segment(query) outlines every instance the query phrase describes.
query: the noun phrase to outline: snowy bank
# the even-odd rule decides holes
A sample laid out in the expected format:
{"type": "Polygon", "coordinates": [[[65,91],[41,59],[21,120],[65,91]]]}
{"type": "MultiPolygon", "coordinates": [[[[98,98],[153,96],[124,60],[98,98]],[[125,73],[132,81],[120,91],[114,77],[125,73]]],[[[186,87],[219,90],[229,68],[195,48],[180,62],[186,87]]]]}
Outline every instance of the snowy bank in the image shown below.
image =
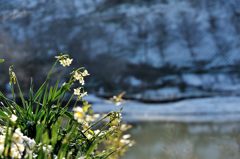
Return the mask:
{"type": "MultiPolygon", "coordinates": [[[[236,122],[240,121],[240,107],[239,105],[240,101],[240,97],[230,97],[216,97],[196,99],[190,99],[172,103],[154,104],[150,104],[142,103],[135,101],[125,101],[122,106],[124,111],[122,112],[124,120],[130,122],[150,121],[169,122],[174,122],[203,123],[208,122],[212,123],[231,122],[236,122]]],[[[112,110],[117,110],[121,108],[114,105],[110,102],[92,95],[85,98],[93,104],[93,108],[95,112],[104,113],[108,112],[112,110]]]]}

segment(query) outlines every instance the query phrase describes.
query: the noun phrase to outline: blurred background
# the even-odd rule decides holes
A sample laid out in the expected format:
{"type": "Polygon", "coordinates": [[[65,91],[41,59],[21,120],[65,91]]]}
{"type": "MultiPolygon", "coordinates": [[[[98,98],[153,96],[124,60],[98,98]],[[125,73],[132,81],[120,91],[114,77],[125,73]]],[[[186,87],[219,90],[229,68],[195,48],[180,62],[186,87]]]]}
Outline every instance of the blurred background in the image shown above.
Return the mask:
{"type": "MultiPolygon", "coordinates": [[[[131,133],[136,142],[136,146],[131,149],[124,159],[173,159],[177,158],[184,159],[240,159],[240,105],[240,0],[66,0],[0,0],[0,58],[4,58],[6,62],[0,66],[0,89],[8,93],[9,89],[8,82],[8,67],[13,64],[24,89],[28,89],[31,76],[34,80],[36,85],[40,85],[52,64],[54,57],[60,53],[69,53],[74,59],[74,67],[83,66],[87,68],[91,75],[87,80],[86,87],[90,95],[86,98],[92,103],[95,110],[99,112],[105,112],[116,108],[104,100],[125,90],[123,109],[123,119],[134,125],[131,133]]],[[[68,70],[63,70],[63,73],[55,75],[66,77],[68,70]]]]}

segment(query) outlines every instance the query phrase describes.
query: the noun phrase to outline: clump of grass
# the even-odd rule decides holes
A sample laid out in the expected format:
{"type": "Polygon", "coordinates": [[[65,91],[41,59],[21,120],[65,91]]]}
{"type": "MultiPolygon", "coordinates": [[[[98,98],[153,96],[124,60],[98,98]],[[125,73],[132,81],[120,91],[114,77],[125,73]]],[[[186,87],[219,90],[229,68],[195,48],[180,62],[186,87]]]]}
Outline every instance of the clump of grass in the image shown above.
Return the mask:
{"type": "Polygon", "coordinates": [[[88,71],[82,67],[72,70],[69,74],[68,80],[62,83],[58,79],[53,86],[50,81],[54,78],[53,73],[54,68],[59,64],[65,67],[69,67],[73,61],[67,54],[56,57],[56,61],[49,72],[45,81],[36,91],[34,88],[32,82],[27,96],[23,94],[16,75],[12,66],[9,69],[10,82],[12,97],[9,98],[0,91],[0,158],[25,158],[30,159],[34,158],[43,159],[65,159],[97,159],[112,158],[116,159],[123,155],[124,153],[133,143],[128,134],[123,134],[131,127],[121,123],[121,109],[117,112],[110,112],[104,115],[96,114],[92,111],[91,106],[84,98],[88,93],[84,90],[85,77],[89,75],[88,71]],[[16,97],[20,97],[20,102],[16,102],[16,97]]]}

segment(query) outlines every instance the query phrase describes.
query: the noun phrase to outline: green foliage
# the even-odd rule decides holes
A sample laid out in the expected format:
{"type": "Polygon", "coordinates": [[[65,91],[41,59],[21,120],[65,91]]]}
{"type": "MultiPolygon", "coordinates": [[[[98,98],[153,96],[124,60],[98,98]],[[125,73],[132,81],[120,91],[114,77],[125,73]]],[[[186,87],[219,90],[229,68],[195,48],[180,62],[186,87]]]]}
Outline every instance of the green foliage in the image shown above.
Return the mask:
{"type": "Polygon", "coordinates": [[[3,63],[5,60],[4,59],[0,59],[0,63],[3,63]]]}
{"type": "Polygon", "coordinates": [[[84,78],[90,74],[83,68],[79,68],[72,71],[69,78],[66,82],[61,83],[60,79],[56,80],[54,86],[50,80],[53,76],[53,71],[58,63],[65,67],[69,67],[73,60],[67,55],[56,56],[57,60],[49,72],[45,81],[38,89],[34,89],[32,81],[27,95],[23,94],[12,65],[9,70],[10,84],[13,97],[9,98],[0,91],[0,101],[1,105],[0,112],[0,154],[1,158],[37,158],[41,159],[46,158],[63,158],[72,159],[76,158],[85,159],[93,159],[91,158],[101,159],[108,158],[113,155],[115,159],[123,155],[127,147],[132,146],[132,141],[122,133],[128,129],[122,129],[121,118],[121,110],[118,112],[110,112],[104,115],[94,114],[89,103],[82,98],[87,94],[84,90],[84,78]],[[20,101],[17,101],[16,97],[20,97],[20,101]]]}

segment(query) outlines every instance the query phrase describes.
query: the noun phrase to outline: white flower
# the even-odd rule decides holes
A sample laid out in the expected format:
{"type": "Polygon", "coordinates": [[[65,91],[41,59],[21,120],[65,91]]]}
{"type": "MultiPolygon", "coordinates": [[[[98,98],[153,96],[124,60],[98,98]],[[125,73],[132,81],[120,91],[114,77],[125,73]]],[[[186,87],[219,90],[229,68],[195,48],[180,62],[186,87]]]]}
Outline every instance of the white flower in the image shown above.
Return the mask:
{"type": "Polygon", "coordinates": [[[132,136],[130,134],[126,134],[125,136],[124,134],[122,138],[124,139],[128,139],[132,136]]]}
{"type": "Polygon", "coordinates": [[[79,81],[80,84],[83,85],[85,84],[84,77],[89,75],[89,74],[87,70],[85,70],[82,72],[79,71],[79,70],[75,70],[77,71],[74,71],[73,76],[74,80],[79,81]]]}
{"type": "Polygon", "coordinates": [[[128,145],[129,147],[133,146],[134,142],[128,139],[132,136],[128,134],[125,135],[123,135],[121,141],[120,139],[120,143],[125,144],[123,145],[128,145]]]}
{"type": "Polygon", "coordinates": [[[17,128],[14,133],[13,136],[13,141],[17,143],[22,143],[23,141],[23,135],[19,128],[17,128]]]}
{"type": "Polygon", "coordinates": [[[2,154],[4,150],[4,144],[0,144],[0,154],[2,154]]]}
{"type": "Polygon", "coordinates": [[[87,92],[85,92],[81,91],[81,87],[74,89],[74,95],[78,96],[78,98],[82,98],[87,95],[87,92]]]}
{"type": "Polygon", "coordinates": [[[130,144],[131,141],[126,139],[122,139],[119,141],[123,144],[130,144]]]}
{"type": "Polygon", "coordinates": [[[37,154],[33,153],[33,158],[37,158],[39,156],[37,154]]]}
{"type": "Polygon", "coordinates": [[[69,58],[69,56],[67,55],[62,55],[54,57],[58,59],[60,63],[63,67],[70,66],[73,60],[74,59],[69,58]]]}
{"type": "Polygon", "coordinates": [[[122,131],[126,131],[132,126],[130,126],[126,124],[121,124],[120,129],[122,131]]]}
{"type": "MultiPolygon", "coordinates": [[[[25,149],[25,145],[23,143],[19,143],[14,144],[14,141],[13,142],[14,146],[15,145],[17,150],[22,153],[25,149]]],[[[12,147],[14,147],[13,145],[12,147]]]]}
{"type": "Polygon", "coordinates": [[[94,134],[100,136],[102,136],[106,134],[106,132],[105,131],[101,131],[98,129],[94,131],[94,134]]]}
{"type": "Polygon", "coordinates": [[[49,153],[52,151],[52,146],[50,145],[45,145],[47,146],[43,146],[42,149],[44,152],[49,153]]]}
{"type": "Polygon", "coordinates": [[[13,114],[12,113],[10,120],[14,123],[17,121],[17,116],[13,114]]]}
{"type": "Polygon", "coordinates": [[[26,136],[23,136],[23,139],[26,143],[29,148],[32,149],[35,147],[36,143],[34,139],[31,139],[26,136]]]}
{"type": "Polygon", "coordinates": [[[115,131],[117,128],[117,126],[112,126],[108,129],[111,131],[115,131]]]}
{"type": "Polygon", "coordinates": [[[59,60],[60,64],[65,67],[68,66],[70,66],[73,60],[74,59],[67,58],[65,59],[59,60]]]}
{"type": "Polygon", "coordinates": [[[83,77],[88,76],[90,75],[87,70],[84,70],[82,73],[82,75],[83,77]]]}
{"type": "Polygon", "coordinates": [[[4,150],[5,136],[6,135],[0,135],[0,154],[2,154],[4,150]]]}
{"type": "Polygon", "coordinates": [[[117,112],[113,113],[110,117],[111,123],[112,126],[116,126],[120,124],[122,116],[121,113],[117,112]]]}
{"type": "Polygon", "coordinates": [[[80,98],[85,97],[83,96],[87,96],[87,92],[83,92],[85,93],[81,93],[80,98]]]}
{"type": "Polygon", "coordinates": [[[74,76],[73,76],[75,80],[79,81],[80,84],[83,85],[85,84],[84,78],[83,78],[82,74],[78,73],[78,71],[75,71],[74,76]]]}
{"type": "MultiPolygon", "coordinates": [[[[21,128],[17,128],[12,135],[10,150],[9,156],[12,158],[23,158],[24,152],[26,152],[25,155],[26,156],[31,155],[33,151],[29,149],[33,149],[35,146],[35,142],[34,140],[29,138],[26,136],[24,136],[20,129],[21,128]]],[[[2,133],[4,135],[0,135],[0,154],[2,154],[4,150],[5,139],[7,134],[5,129],[2,133]]],[[[10,133],[12,130],[12,128],[8,128],[10,133]]]]}
{"type": "Polygon", "coordinates": [[[85,82],[83,77],[79,79],[79,83],[82,85],[85,85],[85,82]]]}
{"type": "Polygon", "coordinates": [[[100,114],[94,114],[93,117],[94,118],[96,119],[100,117],[100,114]]]}
{"type": "Polygon", "coordinates": [[[25,147],[23,137],[24,137],[20,129],[18,127],[13,134],[12,138],[12,142],[10,152],[10,156],[13,158],[21,158],[23,153],[25,149],[25,147]]]}
{"type": "Polygon", "coordinates": [[[74,109],[73,107],[74,115],[74,119],[78,121],[80,123],[84,122],[83,121],[83,117],[84,119],[85,114],[82,108],[80,107],[75,107],[74,109]]]}
{"type": "Polygon", "coordinates": [[[81,95],[81,88],[78,88],[74,89],[74,95],[79,96],[81,95]]]}
{"type": "Polygon", "coordinates": [[[14,158],[21,159],[21,153],[22,153],[18,148],[20,147],[15,146],[11,146],[10,153],[10,157],[14,158]]]}
{"type": "Polygon", "coordinates": [[[94,131],[94,134],[99,134],[100,132],[100,130],[98,129],[94,131]]]}
{"type": "Polygon", "coordinates": [[[79,79],[83,78],[81,73],[77,72],[79,71],[74,71],[74,75],[73,76],[75,80],[81,80],[79,79]]]}
{"type": "Polygon", "coordinates": [[[89,140],[93,138],[93,135],[89,133],[85,136],[89,139],[89,140]]]}
{"type": "Polygon", "coordinates": [[[96,119],[100,117],[100,115],[99,114],[96,114],[92,115],[86,115],[86,121],[88,122],[92,122],[96,120],[96,119]]]}

